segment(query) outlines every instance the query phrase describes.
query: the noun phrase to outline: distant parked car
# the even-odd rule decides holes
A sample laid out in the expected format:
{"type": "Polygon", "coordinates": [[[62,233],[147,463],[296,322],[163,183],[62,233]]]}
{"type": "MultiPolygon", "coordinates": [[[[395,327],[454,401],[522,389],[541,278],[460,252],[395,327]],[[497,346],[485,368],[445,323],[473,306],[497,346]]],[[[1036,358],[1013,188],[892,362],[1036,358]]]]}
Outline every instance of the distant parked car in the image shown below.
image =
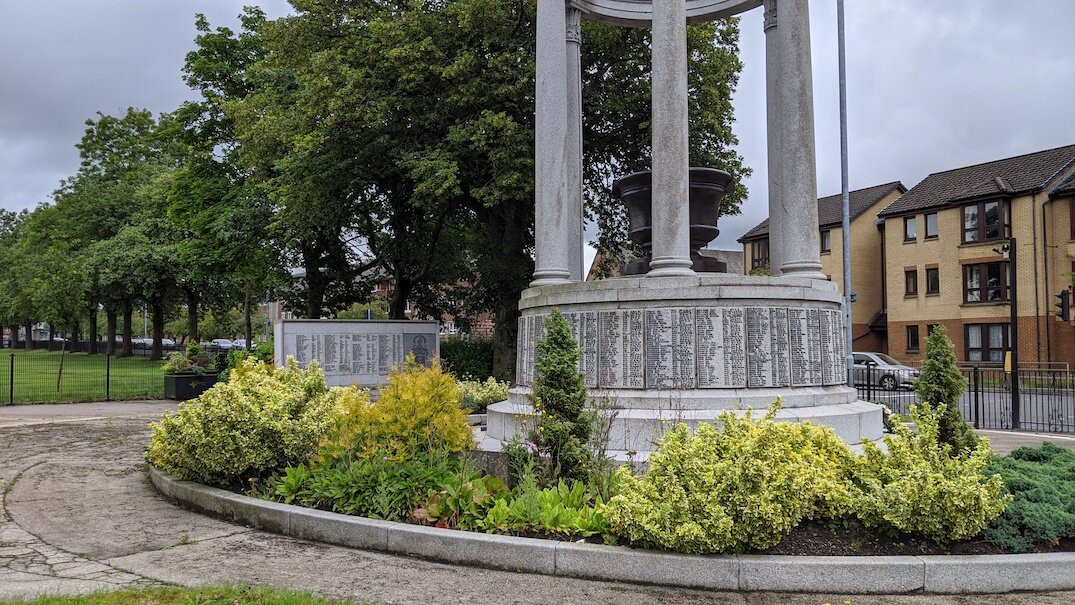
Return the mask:
{"type": "Polygon", "coordinates": [[[162,346],[166,348],[171,347],[175,347],[176,345],[175,341],[171,339],[166,338],[162,338],[162,346]]]}
{"type": "Polygon", "coordinates": [[[133,349],[151,349],[153,341],[152,338],[132,338],[131,342],[133,349]]]}
{"type": "Polygon", "coordinates": [[[250,347],[247,346],[247,341],[244,339],[237,339],[232,342],[232,349],[240,349],[244,350],[248,349],[252,349],[257,346],[256,342],[251,343],[250,347]]]}
{"type": "Polygon", "coordinates": [[[920,371],[905,365],[888,355],[876,352],[853,352],[853,358],[854,378],[856,386],[865,386],[868,382],[878,386],[884,390],[895,390],[899,388],[912,389],[915,381],[920,377],[920,371]]]}
{"type": "Polygon", "coordinates": [[[209,342],[208,349],[211,351],[217,352],[222,351],[229,351],[234,348],[234,343],[228,339],[214,339],[209,342]]]}

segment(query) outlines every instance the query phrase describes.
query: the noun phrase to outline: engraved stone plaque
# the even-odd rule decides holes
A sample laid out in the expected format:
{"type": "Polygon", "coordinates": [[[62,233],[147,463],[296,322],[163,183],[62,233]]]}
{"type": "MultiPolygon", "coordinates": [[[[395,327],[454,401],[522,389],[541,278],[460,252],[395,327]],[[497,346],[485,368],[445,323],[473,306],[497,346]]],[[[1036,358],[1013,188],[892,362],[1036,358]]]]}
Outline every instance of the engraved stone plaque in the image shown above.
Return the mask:
{"type": "Polygon", "coordinates": [[[651,309],[645,311],[645,388],[657,389],[672,388],[690,388],[694,386],[694,328],[693,309],[676,308],[674,309],[651,309]]]}
{"type": "Polygon", "coordinates": [[[587,388],[597,388],[599,367],[598,342],[599,331],[596,311],[586,311],[578,314],[581,337],[578,341],[581,349],[580,362],[580,370],[584,376],[587,388]]]}
{"type": "Polygon", "coordinates": [[[799,308],[790,308],[788,312],[790,363],[790,378],[793,386],[809,386],[821,384],[820,377],[820,350],[810,346],[810,326],[808,310],[799,308]]]}
{"type": "Polygon", "coordinates": [[[770,338],[773,381],[773,386],[790,386],[790,356],[788,318],[788,308],[774,307],[769,309],[769,317],[771,334],[770,338]]]}
{"type": "Polygon", "coordinates": [[[751,388],[775,386],[772,352],[772,333],[768,308],[748,307],[746,311],[747,386],[751,388]]]}
{"type": "Polygon", "coordinates": [[[408,353],[414,354],[417,360],[429,364],[439,353],[439,323],[423,321],[377,321],[315,320],[284,320],[276,323],[274,332],[275,356],[278,364],[284,364],[289,355],[302,367],[307,367],[316,360],[325,372],[327,384],[331,386],[354,385],[376,386],[385,383],[391,368],[402,363],[408,353]]]}
{"type": "Polygon", "coordinates": [[[742,388],[746,386],[745,360],[745,346],[743,334],[743,310],[739,308],[697,308],[695,312],[696,368],[697,386],[701,388],[742,388]]]}

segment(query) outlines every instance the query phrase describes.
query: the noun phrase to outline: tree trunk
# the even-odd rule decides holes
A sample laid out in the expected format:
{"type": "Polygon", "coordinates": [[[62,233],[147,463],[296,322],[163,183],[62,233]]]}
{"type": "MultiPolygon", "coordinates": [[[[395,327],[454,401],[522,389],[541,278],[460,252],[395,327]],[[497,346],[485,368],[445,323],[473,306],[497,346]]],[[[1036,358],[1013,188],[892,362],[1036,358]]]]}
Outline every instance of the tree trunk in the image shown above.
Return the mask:
{"type": "Polygon", "coordinates": [[[307,294],[308,298],[307,302],[306,319],[320,319],[324,306],[324,297],[325,291],[320,274],[315,275],[312,280],[308,270],[307,277],[307,294]]]}
{"type": "Polygon", "coordinates": [[[164,336],[165,320],[164,307],[162,303],[156,302],[151,305],[152,320],[151,318],[153,338],[152,345],[151,360],[159,360],[163,358],[163,345],[162,341],[164,336]]]}
{"type": "Polygon", "coordinates": [[[394,282],[394,289],[389,301],[389,319],[398,320],[408,319],[406,315],[406,307],[408,299],[413,289],[413,283],[409,277],[396,274],[394,282]]]}
{"type": "Polygon", "coordinates": [[[493,355],[492,374],[499,380],[513,383],[515,378],[516,345],[517,341],[518,323],[520,312],[517,307],[496,309],[493,335],[493,355]]]}
{"type": "Polygon", "coordinates": [[[47,351],[54,351],[54,345],[55,329],[53,324],[49,322],[48,327],[48,336],[47,351]]]}
{"type": "Polygon", "coordinates": [[[79,352],[80,348],[80,325],[78,321],[74,321],[70,339],[71,341],[71,346],[66,349],[72,352],[79,352]]]}
{"type": "Polygon", "coordinates": [[[115,355],[115,349],[117,330],[117,314],[114,307],[109,306],[105,308],[106,318],[106,353],[109,355],[115,355]]]}
{"type": "Polygon", "coordinates": [[[25,323],[25,351],[32,351],[33,349],[32,322],[25,323]]]}
{"type": "Polygon", "coordinates": [[[19,343],[18,332],[19,334],[19,327],[17,324],[13,324],[10,328],[11,334],[11,342],[10,347],[12,350],[16,349],[19,343]]]}
{"type": "Polygon", "coordinates": [[[96,303],[91,307],[93,307],[89,313],[88,318],[88,354],[93,355],[98,354],[98,316],[96,303]]]}
{"type": "Polygon", "coordinates": [[[130,300],[126,300],[123,304],[123,319],[121,356],[127,357],[132,355],[133,306],[130,300]]]}
{"type": "Polygon", "coordinates": [[[191,342],[196,343],[200,341],[199,334],[199,322],[198,313],[200,301],[200,295],[197,291],[187,290],[187,336],[191,342]]]}
{"type": "Polygon", "coordinates": [[[252,350],[252,338],[251,299],[251,294],[248,288],[245,293],[244,304],[244,326],[245,330],[244,335],[247,351],[252,350]]]}

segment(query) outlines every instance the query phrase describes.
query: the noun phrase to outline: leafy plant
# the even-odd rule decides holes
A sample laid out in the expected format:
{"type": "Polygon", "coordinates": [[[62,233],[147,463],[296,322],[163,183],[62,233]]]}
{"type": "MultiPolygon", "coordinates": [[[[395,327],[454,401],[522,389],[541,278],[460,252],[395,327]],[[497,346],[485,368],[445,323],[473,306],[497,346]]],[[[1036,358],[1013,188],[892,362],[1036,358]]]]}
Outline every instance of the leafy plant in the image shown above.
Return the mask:
{"type": "Polygon", "coordinates": [[[578,481],[566,482],[561,480],[556,484],[541,490],[532,484],[523,484],[509,495],[496,499],[478,525],[490,533],[537,533],[562,537],[587,537],[608,534],[608,525],[602,512],[603,503],[591,497],[586,485],[578,481]]]}
{"type": "Polygon", "coordinates": [[[701,424],[693,435],[683,423],[664,436],[657,451],[651,455],[649,473],[638,478],[625,467],[619,468],[619,494],[610,499],[603,512],[613,533],[629,542],[644,546],[701,554],[772,547],[802,520],[845,516],[853,511],[860,494],[854,482],[855,456],[830,427],[774,421],[779,400],[758,420],[726,411],[719,419],[723,431],[710,424],[701,424]]]}
{"type": "Polygon", "coordinates": [[[895,427],[895,436],[884,436],[887,454],[874,443],[864,441],[865,455],[858,474],[866,492],[857,514],[869,526],[880,526],[925,536],[942,543],[975,536],[1003,511],[1011,496],[1006,494],[1000,475],[984,476],[983,471],[993,456],[985,439],[959,457],[952,455],[952,446],[940,439],[940,425],[947,412],[944,405],[934,409],[924,405],[911,406],[911,414],[918,431],[913,433],[901,423],[895,427]]]}
{"type": "Polygon", "coordinates": [[[177,351],[169,354],[161,368],[165,374],[178,374],[189,373],[200,375],[217,370],[216,357],[210,354],[196,343],[190,343],[185,352],[177,351]]]}
{"type": "Polygon", "coordinates": [[[1075,453],[1047,442],[1039,448],[1019,448],[1007,456],[995,459],[988,467],[987,472],[1000,474],[1007,491],[1013,498],[1003,513],[982,532],[985,538],[1011,552],[1027,552],[1037,544],[1056,544],[1063,538],[1075,538],[1075,453]]]}
{"type": "Polygon", "coordinates": [[[509,384],[490,377],[483,382],[464,380],[459,383],[460,393],[460,406],[471,413],[485,413],[487,406],[491,404],[506,400],[508,395],[509,384]]]}
{"type": "Polygon", "coordinates": [[[199,398],[181,404],[177,412],[165,414],[161,420],[151,425],[154,430],[147,452],[147,460],[155,466],[182,479],[223,486],[244,485],[251,479],[267,476],[275,471],[307,461],[317,450],[318,443],[329,428],[329,415],[334,399],[328,395],[323,371],[314,363],[305,371],[289,357],[287,366],[279,369],[249,360],[240,365],[229,382],[216,384],[199,398]]]}
{"type": "Polygon", "coordinates": [[[492,376],[493,364],[493,339],[481,338],[449,338],[441,341],[440,346],[440,356],[445,366],[462,381],[483,381],[492,376]]]}
{"type": "Polygon", "coordinates": [[[336,397],[332,429],[322,448],[321,459],[325,463],[346,454],[361,458],[387,458],[398,461],[413,459],[432,451],[458,452],[473,447],[473,433],[467,421],[467,413],[459,407],[459,391],[457,381],[434,360],[430,368],[416,363],[411,355],[402,366],[394,368],[376,403],[371,402],[368,392],[354,387],[340,389],[336,397]]]}
{"type": "Polygon", "coordinates": [[[978,444],[978,439],[959,411],[959,401],[967,387],[967,380],[957,366],[953,346],[943,325],[939,325],[929,333],[926,341],[925,360],[922,367],[920,377],[913,386],[919,401],[945,411],[939,419],[939,439],[951,446],[954,454],[959,455],[975,449],[978,444]]]}
{"type": "Polygon", "coordinates": [[[538,429],[531,437],[549,466],[548,475],[550,482],[564,478],[587,479],[593,456],[588,445],[596,418],[594,412],[586,410],[587,396],[584,378],[577,368],[580,350],[570,331],[567,320],[557,308],[545,320],[546,336],[538,344],[538,359],[531,401],[540,414],[538,429]]]}
{"type": "Polygon", "coordinates": [[[503,497],[508,493],[507,486],[499,478],[475,472],[462,472],[447,482],[440,491],[431,496],[422,508],[415,509],[412,515],[415,520],[421,523],[465,530],[473,530],[482,527],[481,522],[497,499],[503,497]]]}

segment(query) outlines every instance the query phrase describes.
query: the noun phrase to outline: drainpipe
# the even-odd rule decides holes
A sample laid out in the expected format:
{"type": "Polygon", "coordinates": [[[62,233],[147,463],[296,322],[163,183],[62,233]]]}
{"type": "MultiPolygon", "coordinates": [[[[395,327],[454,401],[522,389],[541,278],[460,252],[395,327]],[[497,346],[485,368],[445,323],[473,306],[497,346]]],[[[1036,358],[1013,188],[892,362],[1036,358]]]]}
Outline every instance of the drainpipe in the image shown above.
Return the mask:
{"type": "Polygon", "coordinates": [[[1037,231],[1037,222],[1036,203],[1037,193],[1033,193],[1031,204],[1032,232],[1034,234],[1033,243],[1033,262],[1034,294],[1035,292],[1034,305],[1035,327],[1037,340],[1036,347],[1036,357],[1040,365],[1041,359],[1041,348],[1042,344],[1039,281],[1038,260],[1037,231]]]}
{"type": "MultiPolygon", "coordinates": [[[[1043,255],[1044,287],[1046,295],[1046,301],[1051,300],[1051,291],[1049,281],[1050,276],[1049,271],[1048,225],[1050,224],[1046,219],[1046,207],[1050,205],[1053,200],[1046,200],[1041,207],[1042,221],[1042,232],[1043,242],[1042,249],[1043,255]]],[[[1053,323],[1050,319],[1051,315],[1046,312],[1046,339],[1047,361],[1052,362],[1053,360],[1051,342],[1052,327],[1053,323]]],[[[1046,309],[1048,312],[1049,307],[1046,303],[1046,309]]]]}

